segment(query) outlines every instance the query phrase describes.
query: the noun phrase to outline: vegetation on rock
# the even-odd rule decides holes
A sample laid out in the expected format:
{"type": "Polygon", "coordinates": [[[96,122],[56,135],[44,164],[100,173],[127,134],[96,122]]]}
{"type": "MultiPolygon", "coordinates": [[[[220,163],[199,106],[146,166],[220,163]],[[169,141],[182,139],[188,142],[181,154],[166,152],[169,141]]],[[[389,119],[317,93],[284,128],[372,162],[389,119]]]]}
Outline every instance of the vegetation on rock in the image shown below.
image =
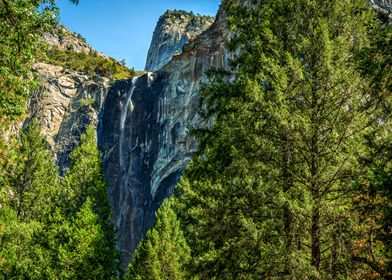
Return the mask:
{"type": "Polygon", "coordinates": [[[183,10],[173,9],[175,10],[167,10],[165,14],[160,17],[163,18],[175,18],[179,19],[182,17],[186,17],[191,19],[192,20],[207,21],[211,21],[211,23],[214,19],[214,17],[210,16],[201,15],[199,14],[195,14],[191,11],[192,12],[188,12],[183,10]]]}
{"type": "Polygon", "coordinates": [[[138,74],[132,69],[128,68],[119,62],[112,58],[106,58],[97,54],[96,52],[92,51],[88,54],[82,53],[83,52],[78,53],[71,50],[61,50],[54,48],[52,48],[47,51],[45,61],[46,63],[64,67],[66,69],[77,71],[89,75],[97,75],[107,77],[115,80],[124,79],[128,79],[133,77],[138,74]]]}

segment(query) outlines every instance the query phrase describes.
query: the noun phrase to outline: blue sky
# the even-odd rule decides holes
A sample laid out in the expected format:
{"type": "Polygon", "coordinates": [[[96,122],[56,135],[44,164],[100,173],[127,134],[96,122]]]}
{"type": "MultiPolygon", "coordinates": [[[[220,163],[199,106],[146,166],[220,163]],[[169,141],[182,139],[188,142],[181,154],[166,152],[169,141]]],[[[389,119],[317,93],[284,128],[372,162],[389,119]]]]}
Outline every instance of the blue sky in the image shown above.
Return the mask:
{"type": "Polygon", "coordinates": [[[81,0],[77,6],[71,4],[69,0],[59,0],[57,3],[60,8],[61,18],[60,22],[72,31],[77,32],[84,36],[92,47],[102,52],[119,60],[126,59],[128,67],[133,67],[137,70],[143,70],[147,53],[151,40],[153,32],[159,17],[162,14],[168,9],[180,9],[206,15],[215,15],[219,6],[220,0],[81,0]]]}

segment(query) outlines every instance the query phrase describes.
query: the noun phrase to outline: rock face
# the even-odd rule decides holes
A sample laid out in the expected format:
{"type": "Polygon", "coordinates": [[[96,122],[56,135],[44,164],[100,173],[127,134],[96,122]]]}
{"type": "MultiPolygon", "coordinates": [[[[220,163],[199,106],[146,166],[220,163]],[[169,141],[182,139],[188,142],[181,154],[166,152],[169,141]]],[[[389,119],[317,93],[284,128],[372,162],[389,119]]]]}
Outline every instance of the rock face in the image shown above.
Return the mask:
{"type": "Polygon", "coordinates": [[[168,197],[173,193],[174,187],[190,160],[192,155],[196,148],[195,142],[188,134],[189,127],[201,125],[201,121],[196,113],[200,84],[207,81],[204,72],[212,66],[219,67],[226,67],[229,56],[224,47],[227,36],[222,14],[219,14],[212,27],[190,43],[184,46],[181,54],[176,56],[165,66],[154,74],[150,72],[131,81],[118,82],[109,91],[104,106],[98,132],[99,145],[104,154],[103,158],[105,175],[108,181],[110,197],[112,202],[113,219],[118,231],[118,245],[123,254],[124,260],[123,266],[127,265],[134,250],[154,221],[154,214],[164,199],[168,197]]]}
{"type": "Polygon", "coordinates": [[[108,89],[110,84],[110,80],[103,77],[98,77],[92,78],[74,71],[70,71],[58,66],[51,65],[43,63],[36,63],[33,70],[39,75],[42,84],[41,89],[34,93],[29,105],[31,114],[27,121],[32,118],[38,120],[42,127],[42,131],[57,156],[57,160],[62,171],[68,162],[68,154],[78,145],[81,135],[85,130],[88,124],[92,123],[97,125],[100,111],[108,89]]]}
{"type": "Polygon", "coordinates": [[[183,45],[184,45],[195,38],[208,28],[210,27],[214,20],[214,17],[196,15],[183,11],[176,10],[172,11],[168,10],[165,14],[160,17],[154,32],[150,48],[148,54],[145,69],[147,71],[156,71],[160,69],[170,61],[175,54],[179,54],[182,50],[183,45]]]}
{"type": "Polygon", "coordinates": [[[76,33],[71,32],[62,26],[57,27],[53,31],[49,32],[43,34],[43,40],[50,46],[64,51],[65,50],[72,51],[78,53],[83,53],[88,54],[92,52],[96,53],[101,56],[108,58],[103,54],[91,48],[91,47],[81,35],[76,33]]]}
{"type": "Polygon", "coordinates": [[[390,19],[392,16],[392,0],[368,0],[372,6],[379,10],[380,11],[384,13],[389,15],[390,19]]]}
{"type": "Polygon", "coordinates": [[[61,50],[68,50],[73,51],[79,53],[83,53],[88,54],[91,52],[91,48],[81,36],[76,34],[69,31],[65,28],[60,26],[52,31],[53,32],[48,32],[43,34],[43,39],[49,46],[57,48],[61,50]]]}

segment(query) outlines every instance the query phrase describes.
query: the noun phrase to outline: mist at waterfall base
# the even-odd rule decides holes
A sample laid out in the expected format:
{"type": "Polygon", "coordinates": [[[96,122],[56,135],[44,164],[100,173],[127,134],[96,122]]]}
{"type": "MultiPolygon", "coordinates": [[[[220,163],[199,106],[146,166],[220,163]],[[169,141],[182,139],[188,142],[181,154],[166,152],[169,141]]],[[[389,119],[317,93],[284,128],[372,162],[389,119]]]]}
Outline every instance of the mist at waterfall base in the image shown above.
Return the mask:
{"type": "Polygon", "coordinates": [[[196,14],[215,16],[219,6],[220,0],[170,0],[166,1],[156,0],[145,1],[125,0],[80,0],[78,5],[74,5],[68,0],[60,0],[57,2],[61,12],[61,18],[60,22],[72,31],[81,34],[93,48],[119,60],[125,59],[128,67],[132,67],[136,70],[143,70],[145,65],[147,52],[152,38],[153,31],[160,16],[168,9],[180,9],[188,11],[192,11],[196,14]]]}

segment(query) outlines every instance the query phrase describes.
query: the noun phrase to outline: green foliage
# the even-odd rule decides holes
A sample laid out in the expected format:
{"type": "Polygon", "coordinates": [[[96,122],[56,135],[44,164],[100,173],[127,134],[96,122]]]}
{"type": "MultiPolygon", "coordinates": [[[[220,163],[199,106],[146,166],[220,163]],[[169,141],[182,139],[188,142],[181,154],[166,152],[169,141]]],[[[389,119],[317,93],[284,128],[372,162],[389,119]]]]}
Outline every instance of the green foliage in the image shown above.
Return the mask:
{"type": "Polygon", "coordinates": [[[61,66],[67,69],[81,72],[90,75],[95,75],[104,76],[115,80],[124,79],[129,79],[137,74],[133,69],[129,69],[119,62],[112,58],[106,58],[99,55],[93,51],[88,54],[82,53],[78,53],[71,50],[61,50],[54,48],[47,50],[45,62],[55,65],[61,66]]]}
{"type": "Polygon", "coordinates": [[[75,211],[79,210],[85,202],[88,196],[90,197],[99,210],[103,222],[108,222],[110,218],[110,204],[107,196],[105,179],[104,178],[101,163],[100,153],[97,148],[95,130],[91,125],[87,127],[86,132],[82,135],[80,145],[70,154],[71,162],[70,170],[67,173],[62,182],[62,184],[66,190],[69,201],[69,209],[72,214],[72,209],[75,211]]]}
{"type": "Polygon", "coordinates": [[[191,25],[198,27],[202,27],[205,22],[211,22],[211,24],[214,20],[214,17],[210,16],[206,16],[198,14],[194,14],[193,11],[188,12],[184,10],[173,9],[175,10],[167,10],[165,14],[161,16],[161,19],[167,17],[173,19],[189,18],[191,25]]]}
{"type": "Polygon", "coordinates": [[[42,224],[35,222],[20,222],[15,211],[3,205],[0,209],[0,245],[0,279],[41,279],[46,278],[47,260],[44,248],[41,248],[38,244],[34,242],[34,236],[37,232],[42,231],[42,224]]]}
{"type": "Polygon", "coordinates": [[[8,152],[8,161],[1,163],[2,178],[0,187],[0,279],[114,279],[118,270],[118,253],[115,248],[115,237],[113,227],[110,223],[110,206],[101,167],[100,156],[96,146],[94,129],[90,126],[83,137],[81,144],[72,154],[72,166],[60,185],[58,181],[58,173],[48,146],[44,138],[40,136],[40,129],[36,122],[32,121],[19,138],[15,139],[12,143],[13,150],[8,152]]]}
{"type": "Polygon", "coordinates": [[[371,97],[377,104],[374,114],[377,121],[372,124],[372,128],[366,138],[366,145],[369,150],[362,163],[367,166],[365,180],[359,182],[359,193],[356,199],[356,207],[359,211],[361,226],[357,229],[363,234],[357,250],[358,261],[377,269],[379,275],[385,279],[392,278],[392,208],[390,204],[392,197],[391,189],[392,167],[392,140],[391,136],[392,126],[392,94],[392,60],[392,51],[390,47],[392,36],[392,26],[389,19],[383,14],[378,14],[381,25],[373,25],[372,44],[357,54],[360,71],[370,80],[371,97]]]}
{"type": "MultiPolygon", "coordinates": [[[[72,275],[78,275],[77,278],[84,274],[84,279],[109,279],[114,276],[118,270],[118,253],[115,247],[115,236],[114,229],[110,222],[111,210],[102,169],[100,154],[97,148],[95,132],[95,128],[90,125],[82,136],[80,146],[73,151],[70,156],[71,160],[71,166],[62,182],[63,187],[66,193],[65,197],[67,200],[65,212],[70,222],[70,226],[68,230],[69,239],[69,243],[67,243],[65,252],[62,256],[61,262],[66,264],[73,263],[72,268],[72,275]]],[[[73,276],[68,279],[75,279],[73,276]]]]}
{"type": "Polygon", "coordinates": [[[193,268],[202,279],[268,279],[272,278],[307,279],[341,279],[362,278],[378,268],[363,266],[354,250],[361,236],[354,230],[360,220],[353,210],[354,187],[363,174],[359,161],[368,151],[363,137],[370,131],[375,119],[374,111],[378,104],[371,97],[372,82],[359,70],[355,55],[368,48],[374,29],[378,24],[373,12],[364,1],[320,1],[316,0],[274,1],[255,2],[251,10],[233,1],[223,2],[230,28],[237,33],[230,43],[230,48],[239,54],[231,64],[236,71],[235,79],[226,71],[213,71],[212,82],[202,90],[200,114],[212,124],[208,128],[195,130],[199,143],[199,155],[194,159],[178,189],[176,206],[192,250],[193,268]]]}
{"type": "Polygon", "coordinates": [[[16,141],[14,139],[14,148],[7,153],[8,161],[3,167],[4,173],[4,181],[2,182],[3,189],[8,195],[5,199],[17,214],[20,220],[32,220],[39,221],[47,216],[51,210],[51,205],[55,199],[59,196],[58,177],[58,172],[52,159],[52,154],[46,141],[40,134],[40,129],[38,124],[34,119],[16,141]]]}
{"type": "Polygon", "coordinates": [[[57,14],[57,10],[52,1],[43,0],[39,1],[21,0],[16,1],[10,0],[0,0],[0,67],[0,131],[6,129],[10,123],[19,119],[25,112],[25,104],[28,99],[30,90],[38,85],[31,75],[30,69],[35,57],[40,49],[40,41],[42,32],[48,30],[55,22],[57,14]]]}
{"type": "Polygon", "coordinates": [[[392,217],[392,208],[390,203],[392,200],[392,193],[391,189],[392,179],[392,151],[391,125],[390,121],[384,124],[382,129],[378,129],[368,138],[369,153],[365,161],[368,166],[366,180],[360,183],[359,195],[355,198],[356,208],[360,216],[360,226],[357,230],[361,233],[361,239],[356,249],[357,253],[357,261],[361,262],[376,269],[379,275],[386,279],[392,278],[392,237],[391,233],[392,217]]]}
{"type": "Polygon", "coordinates": [[[50,252],[35,238],[46,231],[46,225],[50,223],[55,215],[57,203],[60,198],[58,175],[49,147],[44,138],[40,136],[40,128],[36,122],[32,121],[19,137],[12,140],[13,148],[7,152],[8,162],[1,162],[2,178],[0,185],[0,245],[0,279],[51,279],[50,274],[53,269],[50,265],[50,252]]]}
{"type": "Polygon", "coordinates": [[[140,243],[133,257],[129,266],[129,271],[126,276],[126,279],[132,279],[136,280],[151,279],[159,280],[168,279],[189,279],[186,267],[190,259],[190,250],[186,242],[175,213],[171,208],[169,201],[165,200],[156,214],[156,222],[152,229],[148,231],[145,240],[140,243]]]}
{"type": "Polygon", "coordinates": [[[58,254],[58,262],[57,267],[62,268],[59,279],[115,279],[117,266],[116,261],[117,255],[111,239],[107,239],[109,236],[107,232],[107,226],[103,225],[101,219],[97,213],[96,208],[89,196],[80,209],[73,218],[69,220],[64,232],[67,243],[59,243],[58,254]]]}

